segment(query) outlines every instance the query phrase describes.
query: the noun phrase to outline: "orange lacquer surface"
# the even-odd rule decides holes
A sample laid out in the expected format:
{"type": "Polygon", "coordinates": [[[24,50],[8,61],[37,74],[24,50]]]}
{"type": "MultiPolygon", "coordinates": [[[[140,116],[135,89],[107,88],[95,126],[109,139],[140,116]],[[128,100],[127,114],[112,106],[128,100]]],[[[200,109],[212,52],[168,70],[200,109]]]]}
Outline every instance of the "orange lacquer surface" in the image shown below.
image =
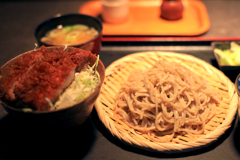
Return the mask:
{"type": "MultiPolygon", "coordinates": [[[[160,15],[161,13],[160,8],[162,1],[160,0],[129,0],[129,13],[126,21],[122,23],[118,24],[113,24],[107,23],[103,21],[103,35],[108,36],[121,36],[138,35],[142,36],[146,35],[173,36],[193,36],[200,35],[208,31],[210,27],[210,23],[207,11],[205,5],[201,1],[197,0],[182,0],[183,6],[184,6],[183,17],[179,20],[170,21],[161,18],[160,15]]],[[[79,9],[79,13],[88,15],[96,17],[101,17],[102,5],[100,0],[90,0],[81,5],[79,9]]]]}

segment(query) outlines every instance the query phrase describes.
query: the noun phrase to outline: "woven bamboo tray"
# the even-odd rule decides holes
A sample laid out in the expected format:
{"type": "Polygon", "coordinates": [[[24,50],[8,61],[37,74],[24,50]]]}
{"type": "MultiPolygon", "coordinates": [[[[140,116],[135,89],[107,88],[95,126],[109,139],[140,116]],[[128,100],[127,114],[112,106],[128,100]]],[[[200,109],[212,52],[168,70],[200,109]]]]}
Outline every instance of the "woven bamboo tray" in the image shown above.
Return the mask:
{"type": "Polygon", "coordinates": [[[95,103],[95,107],[99,117],[105,126],[111,133],[113,135],[117,137],[122,141],[134,146],[147,149],[147,150],[162,151],[175,151],[198,148],[211,143],[219,138],[231,125],[235,117],[237,110],[238,97],[234,87],[234,84],[220,71],[204,61],[192,56],[178,53],[164,52],[141,52],[139,53],[135,53],[124,57],[112,63],[106,70],[106,77],[99,96],[95,103]],[[155,64],[159,59],[169,61],[174,61],[186,66],[195,72],[204,76],[210,86],[219,92],[223,97],[219,106],[221,113],[214,116],[206,125],[203,134],[199,135],[176,135],[171,142],[163,143],[156,142],[149,140],[147,136],[136,131],[128,126],[118,119],[113,116],[113,109],[114,99],[122,84],[128,77],[130,72],[136,69],[141,69],[145,70],[155,64]]]}

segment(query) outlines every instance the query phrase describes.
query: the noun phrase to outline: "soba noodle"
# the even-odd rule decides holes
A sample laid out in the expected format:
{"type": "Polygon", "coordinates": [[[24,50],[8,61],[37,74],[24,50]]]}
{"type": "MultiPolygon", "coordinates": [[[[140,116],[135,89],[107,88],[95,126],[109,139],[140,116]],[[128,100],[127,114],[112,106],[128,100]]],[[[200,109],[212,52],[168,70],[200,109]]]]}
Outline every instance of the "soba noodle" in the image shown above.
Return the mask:
{"type": "Polygon", "coordinates": [[[210,121],[212,117],[216,114],[217,104],[221,101],[215,92],[209,87],[206,81],[203,77],[196,74],[184,66],[174,62],[168,62],[160,60],[154,66],[146,71],[138,70],[131,74],[120,90],[116,97],[114,107],[114,115],[133,129],[142,133],[146,133],[151,140],[161,142],[167,142],[171,141],[175,134],[202,134],[204,131],[205,124],[210,121]]]}

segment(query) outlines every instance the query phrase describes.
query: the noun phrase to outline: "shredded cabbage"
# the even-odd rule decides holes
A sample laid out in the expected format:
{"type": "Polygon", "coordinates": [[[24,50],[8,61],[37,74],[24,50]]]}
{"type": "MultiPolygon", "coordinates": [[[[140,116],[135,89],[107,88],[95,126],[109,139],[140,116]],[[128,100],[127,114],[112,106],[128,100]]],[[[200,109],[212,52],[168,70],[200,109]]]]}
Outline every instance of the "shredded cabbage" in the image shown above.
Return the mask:
{"type": "Polygon", "coordinates": [[[54,106],[59,109],[60,108],[66,107],[74,104],[82,100],[94,91],[100,82],[100,76],[96,69],[97,69],[99,57],[97,57],[97,59],[95,63],[92,67],[88,65],[89,66],[79,72],[75,73],[75,78],[71,85],[60,95],[58,100],[55,104],[54,106]]]}

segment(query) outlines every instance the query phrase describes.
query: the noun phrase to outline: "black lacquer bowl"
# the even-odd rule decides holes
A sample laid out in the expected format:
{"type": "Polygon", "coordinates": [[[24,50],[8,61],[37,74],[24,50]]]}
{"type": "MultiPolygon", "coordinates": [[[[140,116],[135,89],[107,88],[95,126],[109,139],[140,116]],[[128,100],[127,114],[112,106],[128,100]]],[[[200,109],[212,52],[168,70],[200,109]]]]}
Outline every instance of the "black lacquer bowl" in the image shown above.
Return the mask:
{"type": "MultiPolygon", "coordinates": [[[[31,122],[50,123],[54,123],[59,122],[63,123],[68,122],[73,122],[77,124],[81,124],[88,118],[92,111],[94,103],[98,96],[105,77],[105,68],[101,60],[99,60],[97,70],[100,76],[101,81],[98,85],[94,92],[78,103],[74,105],[65,108],[47,111],[25,111],[21,109],[16,108],[12,106],[7,102],[0,98],[0,102],[8,113],[12,115],[18,119],[31,122]]],[[[33,51],[28,51],[12,59],[6,63],[1,67],[1,71],[0,73],[6,72],[11,65],[20,57],[33,51]]],[[[46,47],[50,52],[54,50],[63,49],[64,46],[55,46],[51,47],[46,47]]],[[[91,66],[94,64],[97,59],[97,58],[93,53],[89,61],[91,66]]],[[[68,51],[70,51],[77,48],[72,47],[68,47],[68,51]]]]}
{"type": "Polygon", "coordinates": [[[102,39],[102,28],[103,30],[102,24],[97,18],[82,14],[66,14],[68,15],[64,15],[57,17],[52,18],[47,20],[43,22],[36,28],[35,33],[35,37],[37,41],[40,46],[44,45],[45,46],[53,46],[55,45],[48,44],[41,41],[41,38],[50,30],[57,28],[58,25],[66,26],[71,25],[78,24],[82,24],[95,28],[98,32],[99,34],[94,38],[86,42],[74,45],[68,45],[70,46],[80,48],[82,49],[91,51],[94,54],[98,55],[102,44],[101,45],[102,39]]]}

